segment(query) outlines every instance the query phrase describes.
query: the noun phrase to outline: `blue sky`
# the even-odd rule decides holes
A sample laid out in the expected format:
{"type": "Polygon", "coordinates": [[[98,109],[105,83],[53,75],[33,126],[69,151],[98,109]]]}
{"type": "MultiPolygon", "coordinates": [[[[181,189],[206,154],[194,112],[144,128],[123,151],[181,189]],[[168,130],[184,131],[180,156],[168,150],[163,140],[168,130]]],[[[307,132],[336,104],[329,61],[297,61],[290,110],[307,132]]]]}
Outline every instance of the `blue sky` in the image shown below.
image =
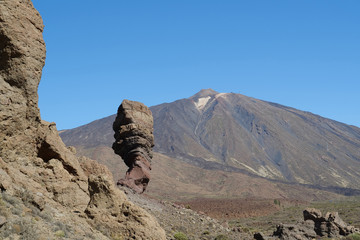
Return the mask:
{"type": "Polygon", "coordinates": [[[211,88],[219,92],[233,92],[293,107],[360,127],[360,0],[337,1],[329,0],[251,0],[246,1],[182,0],[161,1],[119,0],[96,1],[92,0],[32,0],[43,18],[45,26],[44,36],[47,46],[47,59],[39,89],[39,102],[42,118],[48,121],[55,121],[59,130],[72,128],[115,113],[123,98],[140,101],[150,106],[189,97],[204,88],[211,88]]]}

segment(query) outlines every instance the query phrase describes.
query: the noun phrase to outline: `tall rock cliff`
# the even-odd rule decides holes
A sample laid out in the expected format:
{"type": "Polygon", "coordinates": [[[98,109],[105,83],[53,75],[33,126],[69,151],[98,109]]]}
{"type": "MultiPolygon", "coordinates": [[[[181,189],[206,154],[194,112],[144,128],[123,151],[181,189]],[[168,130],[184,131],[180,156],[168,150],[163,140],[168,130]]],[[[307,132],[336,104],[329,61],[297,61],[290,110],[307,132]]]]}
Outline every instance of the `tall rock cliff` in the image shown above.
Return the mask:
{"type": "Polygon", "coordinates": [[[36,143],[33,138],[33,133],[40,124],[40,117],[39,110],[37,106],[38,100],[37,90],[45,60],[45,44],[42,37],[43,25],[42,20],[38,12],[33,10],[31,1],[1,1],[0,6],[0,102],[1,106],[0,125],[0,157],[7,158],[14,158],[20,154],[25,155],[33,154],[36,143]]]}
{"type": "Polygon", "coordinates": [[[57,237],[65,239],[112,239],[116,238],[149,239],[165,239],[165,234],[154,218],[145,211],[129,202],[124,194],[113,184],[111,173],[103,166],[85,157],[77,158],[73,148],[68,149],[60,139],[54,123],[49,123],[41,120],[37,105],[38,99],[37,90],[45,60],[45,44],[42,37],[43,25],[41,17],[34,7],[30,0],[1,0],[0,6],[0,140],[0,239],[47,239],[57,237]]]}

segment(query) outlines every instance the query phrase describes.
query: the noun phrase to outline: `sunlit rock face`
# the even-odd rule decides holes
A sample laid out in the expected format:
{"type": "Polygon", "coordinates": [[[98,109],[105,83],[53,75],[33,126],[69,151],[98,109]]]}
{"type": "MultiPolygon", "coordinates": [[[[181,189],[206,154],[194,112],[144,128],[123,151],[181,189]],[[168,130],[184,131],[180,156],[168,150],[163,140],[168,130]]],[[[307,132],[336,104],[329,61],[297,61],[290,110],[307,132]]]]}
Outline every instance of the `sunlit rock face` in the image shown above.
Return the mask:
{"type": "Polygon", "coordinates": [[[49,123],[41,120],[38,105],[38,97],[37,90],[45,60],[45,44],[42,37],[43,25],[41,17],[34,7],[30,0],[0,0],[0,213],[0,239],[47,239],[59,236],[69,239],[97,239],[102,240],[118,238],[125,239],[165,239],[165,233],[154,218],[144,210],[129,202],[124,194],[113,183],[111,174],[105,167],[90,159],[76,157],[74,148],[67,148],[59,136],[55,123],[49,123]]]}
{"type": "Polygon", "coordinates": [[[43,24],[41,16],[33,7],[31,1],[9,0],[5,0],[0,2],[0,112],[0,157],[4,157],[11,155],[18,155],[22,153],[30,154],[33,150],[35,143],[32,133],[40,123],[40,113],[37,105],[38,101],[37,89],[40,81],[43,67],[45,63],[46,50],[42,35],[43,29],[43,24]]]}

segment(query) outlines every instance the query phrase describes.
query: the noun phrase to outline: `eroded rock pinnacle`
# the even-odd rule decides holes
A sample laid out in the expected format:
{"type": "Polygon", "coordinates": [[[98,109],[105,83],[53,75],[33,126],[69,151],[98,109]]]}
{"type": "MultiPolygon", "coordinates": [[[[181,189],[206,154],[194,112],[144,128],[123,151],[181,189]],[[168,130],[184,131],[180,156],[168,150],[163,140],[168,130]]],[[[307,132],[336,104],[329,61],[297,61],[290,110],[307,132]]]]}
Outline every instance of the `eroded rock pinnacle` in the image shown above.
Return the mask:
{"type": "Polygon", "coordinates": [[[121,156],[125,163],[129,168],[124,179],[118,180],[118,185],[126,186],[140,193],[144,192],[150,179],[150,174],[151,166],[150,162],[152,157],[152,147],[154,146],[153,125],[153,119],[151,111],[143,104],[139,102],[124,100],[120,106],[119,105],[117,116],[113,125],[114,135],[115,141],[112,147],[115,153],[121,156]]]}

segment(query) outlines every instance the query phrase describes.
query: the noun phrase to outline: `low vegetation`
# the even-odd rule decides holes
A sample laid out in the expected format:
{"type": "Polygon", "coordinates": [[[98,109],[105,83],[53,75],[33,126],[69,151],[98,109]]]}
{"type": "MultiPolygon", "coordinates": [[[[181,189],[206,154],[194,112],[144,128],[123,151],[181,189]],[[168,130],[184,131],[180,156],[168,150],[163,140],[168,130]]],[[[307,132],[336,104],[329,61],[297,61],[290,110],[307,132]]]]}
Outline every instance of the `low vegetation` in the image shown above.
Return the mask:
{"type": "Polygon", "coordinates": [[[174,234],[174,238],[177,240],[188,240],[188,238],[185,234],[181,232],[178,232],[174,234]]]}
{"type": "Polygon", "coordinates": [[[229,240],[229,238],[227,236],[223,235],[219,235],[214,239],[217,240],[229,240]]]}
{"type": "Polygon", "coordinates": [[[352,234],[346,237],[345,240],[360,240],[360,234],[358,234],[354,233],[356,234],[352,234]]]}
{"type": "MultiPolygon", "coordinates": [[[[29,202],[31,199],[24,197],[27,194],[23,194],[22,198],[10,195],[3,192],[0,195],[0,216],[6,216],[6,224],[1,228],[0,235],[0,239],[15,238],[15,236],[21,236],[21,239],[37,239],[38,236],[42,234],[49,235],[53,235],[57,239],[65,238],[73,233],[72,227],[57,220],[53,216],[53,210],[49,208],[46,208],[41,211],[29,202]]],[[[92,239],[90,236],[88,239],[92,239]]]]}
{"type": "MultiPolygon", "coordinates": [[[[244,218],[240,218],[229,222],[230,226],[234,227],[239,228],[244,232],[254,233],[257,232],[272,233],[275,229],[277,224],[282,223],[295,223],[303,220],[303,216],[302,211],[307,207],[311,207],[319,209],[324,215],[327,212],[338,212],[341,218],[347,223],[360,229],[360,218],[358,217],[360,214],[360,197],[349,197],[341,200],[324,201],[320,202],[316,202],[305,204],[298,204],[295,206],[281,206],[280,210],[276,212],[263,216],[244,218]]],[[[347,240],[356,239],[360,239],[358,234],[348,236],[347,240]]]]}

